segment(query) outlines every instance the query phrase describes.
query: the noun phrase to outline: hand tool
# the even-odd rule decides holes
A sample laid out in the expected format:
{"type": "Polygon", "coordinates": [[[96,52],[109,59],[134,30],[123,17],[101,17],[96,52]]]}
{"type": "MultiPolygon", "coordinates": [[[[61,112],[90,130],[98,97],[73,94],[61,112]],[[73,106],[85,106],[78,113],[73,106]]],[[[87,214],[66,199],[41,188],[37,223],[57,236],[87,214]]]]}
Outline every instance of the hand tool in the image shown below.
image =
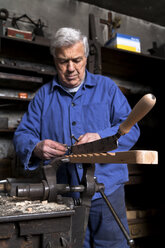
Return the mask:
{"type": "Polygon", "coordinates": [[[134,107],[130,113],[125,121],[121,123],[117,132],[115,135],[91,142],[79,145],[74,145],[69,148],[69,153],[75,154],[79,154],[94,153],[111,151],[117,148],[118,146],[118,139],[123,135],[127,134],[134,125],[139,121],[152,109],[156,102],[156,97],[152,94],[145,94],[134,107]]]}

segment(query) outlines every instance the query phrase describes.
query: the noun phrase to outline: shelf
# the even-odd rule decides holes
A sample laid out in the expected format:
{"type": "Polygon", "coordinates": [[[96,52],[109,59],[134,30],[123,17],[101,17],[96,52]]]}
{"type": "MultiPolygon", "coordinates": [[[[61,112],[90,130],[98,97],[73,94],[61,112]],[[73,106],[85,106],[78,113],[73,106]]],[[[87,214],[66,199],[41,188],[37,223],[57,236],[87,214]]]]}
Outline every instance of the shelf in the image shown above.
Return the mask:
{"type": "Polygon", "coordinates": [[[50,43],[48,39],[44,38],[39,39],[37,36],[37,39],[30,41],[29,40],[12,37],[1,35],[0,34],[0,39],[3,39],[11,41],[15,41],[19,43],[19,42],[22,43],[26,43],[35,45],[40,46],[46,47],[49,48],[49,43],[50,43]]]}
{"type": "Polygon", "coordinates": [[[46,45],[42,42],[43,43],[33,41],[29,41],[21,39],[8,37],[6,36],[1,36],[0,39],[0,52],[1,56],[3,56],[11,58],[20,59],[33,62],[38,62],[44,64],[53,65],[53,58],[50,53],[50,49],[48,44],[46,45]]]}
{"type": "Polygon", "coordinates": [[[56,73],[54,62],[52,55],[50,53],[50,49],[48,44],[46,45],[42,43],[35,41],[30,41],[14,38],[4,36],[0,36],[0,71],[6,73],[14,73],[22,75],[42,77],[43,79],[43,83],[45,83],[51,80],[56,73]]]}
{"type": "Polygon", "coordinates": [[[27,66],[25,65],[23,66],[20,61],[19,65],[17,62],[19,61],[15,60],[13,62],[9,63],[0,64],[0,70],[4,72],[8,72],[10,71],[12,73],[17,73],[27,75],[42,76],[54,76],[56,73],[56,71],[53,64],[51,68],[50,66],[50,69],[44,68],[46,67],[42,65],[38,65],[36,69],[35,65],[32,62],[30,67],[30,65],[29,62],[27,66]]]}
{"type": "Polygon", "coordinates": [[[0,133],[14,133],[16,129],[17,128],[7,128],[6,129],[2,128],[4,129],[0,128],[0,133]]]}
{"type": "Polygon", "coordinates": [[[165,58],[161,58],[144,54],[131,52],[119,49],[102,47],[101,49],[102,59],[102,74],[105,75],[109,76],[113,76],[134,82],[136,82],[140,83],[144,85],[150,85],[155,86],[155,82],[158,78],[161,79],[164,74],[165,62],[165,58]]]}
{"type": "Polygon", "coordinates": [[[22,75],[17,74],[9,73],[0,72],[0,87],[2,88],[19,89],[25,91],[29,89],[30,91],[32,90],[36,91],[38,87],[42,86],[43,82],[43,78],[41,77],[36,77],[32,76],[22,75]]]}
{"type": "Polygon", "coordinates": [[[7,73],[0,72],[0,81],[5,80],[10,80],[15,81],[26,82],[41,83],[42,85],[43,81],[41,77],[34,77],[19,75],[15,74],[7,73]]]}
{"type": "Polygon", "coordinates": [[[21,98],[17,97],[5,96],[0,96],[0,100],[4,100],[17,101],[29,102],[33,99],[31,98],[21,98]]]}

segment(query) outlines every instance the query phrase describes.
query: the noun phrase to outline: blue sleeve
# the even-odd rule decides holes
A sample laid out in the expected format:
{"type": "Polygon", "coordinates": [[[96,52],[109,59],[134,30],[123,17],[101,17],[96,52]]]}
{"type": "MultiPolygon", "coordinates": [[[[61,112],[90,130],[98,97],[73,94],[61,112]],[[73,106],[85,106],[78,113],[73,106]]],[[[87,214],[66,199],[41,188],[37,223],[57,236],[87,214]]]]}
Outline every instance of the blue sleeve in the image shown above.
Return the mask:
{"type": "MultiPolygon", "coordinates": [[[[120,124],[126,119],[129,114],[131,110],[131,108],[126,98],[121,91],[117,86],[118,85],[113,84],[109,91],[110,107],[110,119],[111,127],[109,127],[105,129],[98,132],[101,137],[102,138],[106,137],[111,136],[117,133],[120,124]]],[[[132,146],[136,143],[139,137],[140,133],[140,131],[138,126],[136,123],[131,129],[129,133],[124,135],[119,138],[118,143],[118,148],[114,151],[126,151],[130,150],[132,146]]]]}
{"type": "Polygon", "coordinates": [[[24,115],[22,119],[20,124],[15,132],[13,140],[14,145],[16,153],[19,157],[24,166],[25,169],[34,169],[39,166],[38,165],[39,161],[40,160],[36,159],[36,166],[33,162],[33,168],[29,168],[29,162],[32,155],[33,150],[38,142],[40,141],[40,133],[41,113],[42,109],[43,99],[44,98],[42,90],[39,90],[36,94],[32,101],[29,103],[28,110],[24,115]]]}

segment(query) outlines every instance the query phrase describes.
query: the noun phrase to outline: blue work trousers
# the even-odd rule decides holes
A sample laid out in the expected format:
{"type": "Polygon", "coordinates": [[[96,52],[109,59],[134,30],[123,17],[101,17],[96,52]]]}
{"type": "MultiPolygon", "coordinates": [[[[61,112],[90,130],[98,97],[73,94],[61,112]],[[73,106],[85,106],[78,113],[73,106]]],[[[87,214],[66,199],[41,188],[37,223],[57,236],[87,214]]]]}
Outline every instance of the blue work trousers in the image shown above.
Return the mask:
{"type": "MultiPolygon", "coordinates": [[[[114,218],[108,207],[102,198],[92,201],[92,205],[90,211],[89,221],[85,237],[84,245],[83,248],[128,248],[127,242],[115,219],[114,218]]],[[[126,215],[125,200],[124,185],[122,185],[113,193],[109,196],[108,197],[109,200],[119,217],[126,229],[128,230],[128,225],[126,215]]]]}

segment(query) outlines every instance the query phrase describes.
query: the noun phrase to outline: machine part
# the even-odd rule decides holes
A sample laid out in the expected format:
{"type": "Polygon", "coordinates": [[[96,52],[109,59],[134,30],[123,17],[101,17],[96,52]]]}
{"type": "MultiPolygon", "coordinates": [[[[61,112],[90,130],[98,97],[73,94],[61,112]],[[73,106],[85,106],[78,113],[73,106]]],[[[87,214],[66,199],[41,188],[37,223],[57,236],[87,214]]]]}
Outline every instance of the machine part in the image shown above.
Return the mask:
{"type": "Polygon", "coordinates": [[[105,152],[113,150],[117,148],[118,146],[118,140],[120,136],[125,134],[129,132],[132,127],[139,121],[152,109],[156,102],[156,97],[152,94],[147,94],[142,97],[134,107],[130,113],[125,121],[120,124],[118,131],[115,135],[91,142],[79,145],[75,145],[71,146],[71,153],[76,154],[94,153],[101,152],[105,152]]]}
{"type": "Polygon", "coordinates": [[[85,186],[85,188],[83,192],[80,195],[82,205],[83,205],[90,208],[91,204],[91,199],[94,194],[96,191],[96,185],[94,179],[95,165],[93,164],[83,164],[83,174],[81,182],[81,184],[85,186]]]}
{"type": "Polygon", "coordinates": [[[95,192],[100,192],[101,195],[108,207],[116,221],[121,230],[125,237],[129,246],[132,247],[134,244],[134,240],[132,239],[131,238],[128,233],[118,216],[112,205],[106,196],[104,192],[104,188],[102,185],[101,188],[97,181],[96,176],[94,179],[96,184],[98,187],[97,186],[97,191],[95,192]]]}
{"type": "Polygon", "coordinates": [[[81,203],[82,206],[84,206],[84,210],[85,216],[84,221],[83,238],[84,239],[85,237],[86,229],[88,225],[89,213],[90,213],[91,201],[92,197],[96,191],[96,184],[94,180],[95,165],[93,164],[83,164],[83,175],[82,177],[81,184],[85,186],[85,187],[84,191],[80,193],[81,203]]]}
{"type": "Polygon", "coordinates": [[[49,192],[49,188],[47,182],[43,180],[42,183],[36,184],[38,183],[32,184],[23,185],[19,186],[18,184],[16,194],[18,197],[23,197],[27,199],[35,200],[37,199],[41,200],[45,200],[48,199],[49,192]]]}
{"type": "Polygon", "coordinates": [[[17,196],[18,188],[24,187],[22,188],[27,188],[27,185],[32,184],[40,184],[40,182],[38,180],[34,179],[22,178],[24,179],[18,178],[20,179],[12,178],[8,178],[5,180],[1,180],[0,183],[0,193],[4,193],[9,195],[10,196],[17,196]]]}

